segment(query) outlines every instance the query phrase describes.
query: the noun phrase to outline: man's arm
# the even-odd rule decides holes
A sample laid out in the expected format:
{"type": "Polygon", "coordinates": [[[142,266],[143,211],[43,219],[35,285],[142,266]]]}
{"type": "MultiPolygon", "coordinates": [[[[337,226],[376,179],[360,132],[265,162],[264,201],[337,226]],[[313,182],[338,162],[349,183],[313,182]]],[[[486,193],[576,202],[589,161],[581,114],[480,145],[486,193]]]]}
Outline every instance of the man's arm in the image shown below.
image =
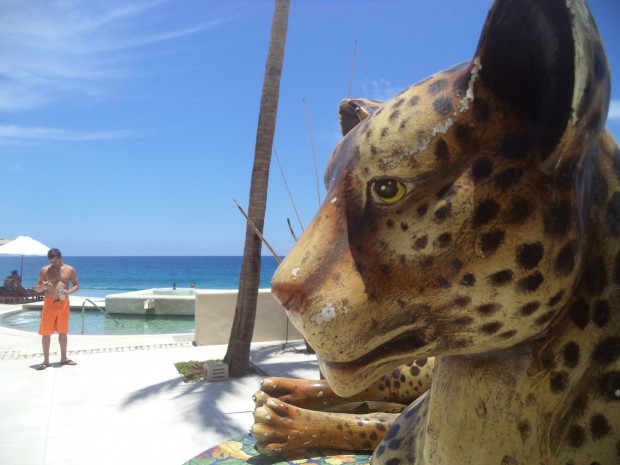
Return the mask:
{"type": "Polygon", "coordinates": [[[52,284],[45,280],[46,277],[45,272],[46,268],[44,267],[43,267],[40,272],[38,280],[34,288],[36,292],[42,292],[47,290],[51,285],[52,284]]]}
{"type": "Polygon", "coordinates": [[[71,275],[69,281],[70,281],[72,285],[71,289],[68,289],[65,291],[67,295],[77,292],[79,289],[79,282],[77,276],[76,270],[73,268],[71,268],[71,275]]]}

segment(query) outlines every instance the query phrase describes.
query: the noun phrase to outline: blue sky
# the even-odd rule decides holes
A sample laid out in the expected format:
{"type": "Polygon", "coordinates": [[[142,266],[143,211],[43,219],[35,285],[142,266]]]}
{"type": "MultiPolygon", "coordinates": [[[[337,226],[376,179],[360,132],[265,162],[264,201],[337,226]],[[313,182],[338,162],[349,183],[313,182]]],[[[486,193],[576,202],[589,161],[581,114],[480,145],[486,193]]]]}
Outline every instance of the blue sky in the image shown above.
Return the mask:
{"type": "MultiPolygon", "coordinates": [[[[0,4],[0,166],[0,237],[11,239],[24,234],[61,249],[67,255],[242,255],[246,223],[231,199],[247,208],[261,89],[273,10],[273,0],[144,0],[140,1],[4,0],[0,4]]],[[[292,0],[274,146],[304,227],[309,223],[319,206],[312,146],[316,155],[321,201],[324,197],[323,168],[340,137],[337,110],[340,100],[349,96],[385,100],[415,82],[472,57],[491,0],[440,0],[372,1],[292,0]],[[353,51],[357,39],[354,71],[352,75],[353,51]]],[[[593,0],[589,3],[601,30],[612,72],[612,101],[607,127],[620,139],[620,1],[593,0]]],[[[286,222],[289,217],[298,235],[302,232],[274,157],[264,234],[279,254],[286,254],[294,242],[286,222]]]]}

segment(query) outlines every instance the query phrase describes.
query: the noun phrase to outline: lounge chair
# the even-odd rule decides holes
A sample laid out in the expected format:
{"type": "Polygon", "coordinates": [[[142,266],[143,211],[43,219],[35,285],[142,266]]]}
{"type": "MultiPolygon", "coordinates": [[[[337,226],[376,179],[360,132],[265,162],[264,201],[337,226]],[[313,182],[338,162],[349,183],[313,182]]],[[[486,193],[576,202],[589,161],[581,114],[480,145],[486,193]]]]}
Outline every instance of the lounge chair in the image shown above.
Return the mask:
{"type": "Polygon", "coordinates": [[[5,287],[1,287],[3,288],[0,288],[0,302],[5,303],[9,303],[13,304],[16,303],[19,298],[11,289],[11,291],[7,291],[5,287]]]}
{"type": "Polygon", "coordinates": [[[0,301],[4,302],[15,303],[23,301],[33,301],[42,300],[44,297],[44,292],[37,292],[33,289],[24,288],[21,284],[21,279],[17,279],[13,276],[8,276],[4,282],[4,286],[0,290],[0,301]]]}
{"type": "Polygon", "coordinates": [[[22,299],[37,301],[39,300],[43,300],[45,292],[37,292],[33,289],[30,289],[19,286],[21,287],[18,289],[18,293],[22,299]]]}

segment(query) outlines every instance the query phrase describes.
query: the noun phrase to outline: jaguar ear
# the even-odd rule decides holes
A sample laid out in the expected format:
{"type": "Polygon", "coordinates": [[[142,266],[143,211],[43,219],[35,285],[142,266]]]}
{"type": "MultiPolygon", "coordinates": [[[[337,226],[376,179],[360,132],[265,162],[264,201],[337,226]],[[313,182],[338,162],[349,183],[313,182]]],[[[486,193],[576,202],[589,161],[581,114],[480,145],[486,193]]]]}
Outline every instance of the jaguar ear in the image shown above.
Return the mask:
{"type": "MultiPolygon", "coordinates": [[[[474,60],[482,85],[510,107],[525,123],[524,145],[539,158],[542,168],[552,170],[559,162],[568,148],[583,153],[599,136],[604,126],[609,104],[610,87],[608,66],[597,28],[586,4],[581,0],[497,0],[490,11],[485,24],[474,60]]],[[[474,90],[476,96],[477,81],[474,90]]]]}
{"type": "Polygon", "coordinates": [[[343,137],[360,122],[365,119],[377,110],[382,107],[382,103],[361,98],[359,99],[348,99],[342,100],[339,106],[339,118],[343,137]]]}

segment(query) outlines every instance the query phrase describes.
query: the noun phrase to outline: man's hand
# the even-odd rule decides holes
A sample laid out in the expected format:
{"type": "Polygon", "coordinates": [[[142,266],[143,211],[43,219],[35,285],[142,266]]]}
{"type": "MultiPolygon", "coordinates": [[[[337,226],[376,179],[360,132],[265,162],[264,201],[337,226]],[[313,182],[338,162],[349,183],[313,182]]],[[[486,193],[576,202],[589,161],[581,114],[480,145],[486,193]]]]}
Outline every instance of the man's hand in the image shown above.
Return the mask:
{"type": "Polygon", "coordinates": [[[37,292],[41,292],[45,291],[52,286],[51,282],[47,281],[43,281],[39,284],[35,285],[35,289],[37,292]]]}

